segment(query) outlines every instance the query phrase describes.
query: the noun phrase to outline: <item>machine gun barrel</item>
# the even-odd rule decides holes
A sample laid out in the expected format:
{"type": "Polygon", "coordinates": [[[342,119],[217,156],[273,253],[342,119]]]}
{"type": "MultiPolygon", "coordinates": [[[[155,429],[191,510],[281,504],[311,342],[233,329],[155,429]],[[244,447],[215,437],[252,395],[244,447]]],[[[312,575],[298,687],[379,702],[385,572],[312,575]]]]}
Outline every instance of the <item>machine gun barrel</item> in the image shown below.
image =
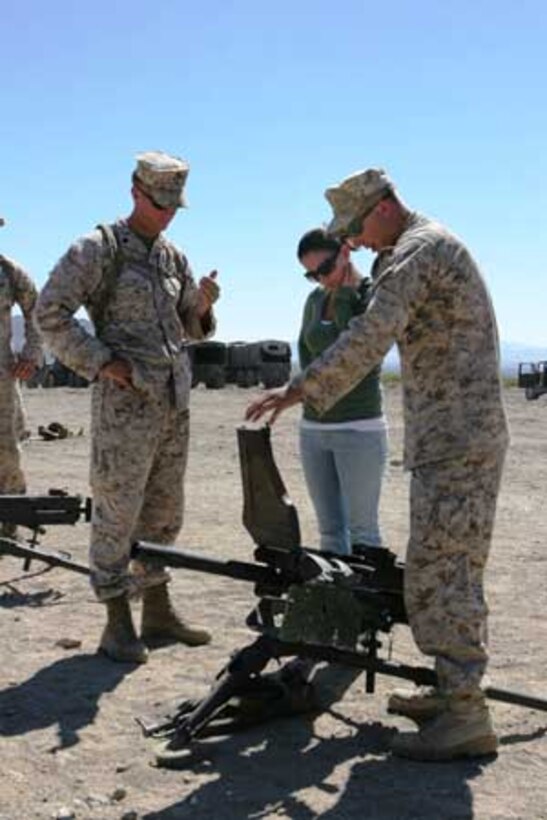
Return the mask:
{"type": "MultiPolygon", "coordinates": [[[[164,566],[187,569],[191,571],[222,576],[255,584],[279,585],[281,580],[279,571],[264,565],[231,560],[225,561],[207,557],[197,553],[176,550],[171,547],[162,546],[144,542],[136,542],[132,548],[132,557],[145,562],[157,562],[164,566]]],[[[24,544],[13,539],[0,537],[0,554],[7,554],[26,560],[39,560],[51,566],[58,566],[85,575],[90,575],[89,567],[72,559],[67,555],[24,544]]]]}
{"type": "Polygon", "coordinates": [[[531,709],[542,711],[547,711],[547,699],[531,696],[509,690],[500,689],[496,687],[485,687],[484,692],[485,696],[490,699],[502,702],[516,705],[531,709]]]}
{"type": "Polygon", "coordinates": [[[170,547],[139,541],[132,546],[132,557],[145,562],[157,562],[159,565],[185,569],[202,573],[217,575],[256,584],[280,584],[280,573],[273,568],[261,564],[229,560],[221,560],[205,556],[197,553],[179,550],[170,547]]]}
{"type": "MultiPolygon", "coordinates": [[[[341,557],[298,546],[291,550],[263,547],[256,549],[254,562],[218,559],[198,553],[181,550],[172,547],[138,540],[132,546],[131,556],[144,562],[220,576],[254,583],[256,595],[281,595],[293,584],[302,585],[315,579],[331,580],[335,576],[354,577],[354,586],[359,594],[366,596],[382,590],[375,582],[376,578],[385,579],[385,573],[381,574],[377,568],[358,563],[354,566],[351,561],[341,557]]],[[[402,583],[398,590],[402,608],[402,583]]],[[[387,553],[387,549],[376,551],[387,553]]]]}

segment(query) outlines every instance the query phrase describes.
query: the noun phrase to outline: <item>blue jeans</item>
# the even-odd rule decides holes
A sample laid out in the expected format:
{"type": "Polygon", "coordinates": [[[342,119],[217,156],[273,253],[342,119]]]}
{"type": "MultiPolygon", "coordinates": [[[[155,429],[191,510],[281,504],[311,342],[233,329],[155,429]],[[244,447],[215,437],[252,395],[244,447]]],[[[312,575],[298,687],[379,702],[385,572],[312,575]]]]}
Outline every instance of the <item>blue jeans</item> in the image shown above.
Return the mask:
{"type": "Polygon", "coordinates": [[[320,550],[349,555],[353,544],[363,544],[374,546],[382,546],[378,517],[378,511],[382,479],[387,459],[387,435],[385,431],[328,430],[300,428],[300,447],[302,463],[308,490],[316,513],[320,535],[320,550]]]}

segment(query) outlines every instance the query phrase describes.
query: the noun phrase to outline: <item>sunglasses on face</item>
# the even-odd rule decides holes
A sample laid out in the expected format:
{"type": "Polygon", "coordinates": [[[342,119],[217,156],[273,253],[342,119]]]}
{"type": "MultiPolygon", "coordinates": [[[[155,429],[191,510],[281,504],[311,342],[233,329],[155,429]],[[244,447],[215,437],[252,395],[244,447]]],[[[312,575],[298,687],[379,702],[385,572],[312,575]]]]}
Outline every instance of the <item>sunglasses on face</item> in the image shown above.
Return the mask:
{"type": "Polygon", "coordinates": [[[150,194],[141,187],[137,186],[141,192],[146,198],[154,207],[156,209],[160,211],[167,211],[172,210],[171,206],[164,206],[159,203],[153,198],[151,194],[150,194]]]}
{"type": "Polygon", "coordinates": [[[354,218],[349,224],[344,232],[344,238],[349,238],[357,236],[361,234],[363,227],[363,223],[365,218],[371,212],[369,211],[364,214],[364,215],[354,218]]]}
{"type": "Polygon", "coordinates": [[[305,278],[309,280],[318,281],[321,277],[325,277],[331,274],[337,263],[339,252],[336,253],[336,254],[326,259],[318,265],[316,269],[307,271],[304,274],[305,278]]]}
{"type": "Polygon", "coordinates": [[[371,215],[379,203],[390,196],[389,193],[384,196],[371,208],[370,208],[360,215],[352,220],[345,231],[343,239],[349,239],[358,236],[362,233],[364,220],[371,215]]]}

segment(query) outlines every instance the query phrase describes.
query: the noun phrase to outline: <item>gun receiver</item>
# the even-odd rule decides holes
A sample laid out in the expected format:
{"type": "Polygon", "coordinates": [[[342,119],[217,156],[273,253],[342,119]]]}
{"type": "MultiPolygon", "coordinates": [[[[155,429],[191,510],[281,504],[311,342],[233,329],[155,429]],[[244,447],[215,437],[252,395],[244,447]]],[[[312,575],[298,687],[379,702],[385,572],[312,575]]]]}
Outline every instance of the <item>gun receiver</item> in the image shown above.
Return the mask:
{"type": "Polygon", "coordinates": [[[10,495],[0,495],[0,523],[5,524],[12,524],[16,526],[23,526],[40,533],[41,528],[50,525],[74,525],[83,516],[85,521],[89,521],[91,513],[91,499],[82,499],[80,495],[72,496],[62,490],[51,489],[48,495],[42,496],[10,495]]]}
{"type": "Polygon", "coordinates": [[[52,525],[74,525],[82,518],[87,522],[91,519],[91,499],[82,499],[80,495],[70,496],[65,490],[51,489],[48,495],[42,496],[10,495],[0,495],[0,524],[3,532],[15,532],[16,527],[24,527],[33,531],[25,546],[17,539],[0,534],[0,553],[5,552],[24,559],[23,567],[26,572],[29,568],[34,557],[52,565],[57,565],[85,574],[89,572],[87,567],[71,561],[70,557],[41,551],[38,547],[38,539],[45,531],[45,527],[52,525]]]}

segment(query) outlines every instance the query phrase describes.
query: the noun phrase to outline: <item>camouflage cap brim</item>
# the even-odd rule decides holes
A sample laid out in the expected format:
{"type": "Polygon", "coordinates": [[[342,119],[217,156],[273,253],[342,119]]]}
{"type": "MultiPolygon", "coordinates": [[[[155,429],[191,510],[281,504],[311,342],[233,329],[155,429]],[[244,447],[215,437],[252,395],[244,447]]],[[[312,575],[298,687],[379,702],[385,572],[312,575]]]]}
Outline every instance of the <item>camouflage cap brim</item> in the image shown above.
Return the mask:
{"type": "Polygon", "coordinates": [[[187,202],[183,190],[164,189],[154,186],[144,185],[140,184],[145,193],[149,193],[158,204],[165,208],[183,208],[187,207],[187,202]]]}
{"type": "Polygon", "coordinates": [[[332,236],[339,237],[343,236],[347,231],[348,227],[355,217],[355,214],[336,214],[326,228],[327,233],[332,236]]]}
{"type": "Polygon", "coordinates": [[[329,236],[334,236],[339,237],[343,236],[346,231],[348,226],[351,221],[351,217],[336,215],[329,223],[326,229],[329,236]]]}

